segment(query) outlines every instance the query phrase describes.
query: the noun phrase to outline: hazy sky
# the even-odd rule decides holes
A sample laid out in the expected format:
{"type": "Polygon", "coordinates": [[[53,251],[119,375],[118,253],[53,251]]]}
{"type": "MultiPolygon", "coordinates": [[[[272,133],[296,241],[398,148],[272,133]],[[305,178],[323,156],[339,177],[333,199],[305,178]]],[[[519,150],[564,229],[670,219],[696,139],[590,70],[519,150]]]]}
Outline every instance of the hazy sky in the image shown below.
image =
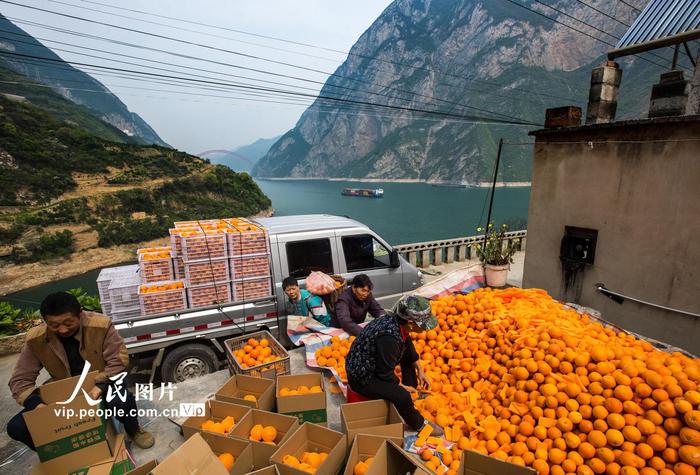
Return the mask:
{"type": "MultiPolygon", "coordinates": [[[[205,0],[151,0],[147,2],[134,0],[23,0],[23,4],[74,16],[214,47],[221,50],[201,47],[11,5],[2,4],[2,13],[45,44],[66,60],[183,77],[188,73],[203,81],[248,83],[264,87],[292,89],[315,95],[322,85],[326,78],[326,74],[242,56],[250,55],[331,73],[345,58],[345,54],[262,38],[230,30],[275,37],[337,50],[346,51],[392,1],[388,0],[356,0],[352,2],[313,0],[292,1],[272,0],[243,1],[205,0]],[[74,33],[93,35],[135,45],[141,48],[80,36],[74,33]],[[300,80],[274,76],[265,72],[295,76],[300,80]],[[127,10],[136,10],[174,18],[170,19],[127,10]],[[180,19],[215,26],[220,28],[176,21],[180,19]],[[284,83],[295,87],[263,83],[262,80],[284,83]],[[117,57],[108,53],[130,55],[137,58],[117,57]],[[76,46],[59,45],[46,40],[68,43],[76,46]],[[146,60],[166,62],[174,65],[157,64],[146,60]],[[51,31],[47,26],[71,31],[51,31]],[[189,55],[195,59],[179,57],[172,54],[189,55]],[[254,72],[240,67],[256,69],[264,72],[254,72]],[[153,52],[142,47],[164,50],[153,52]],[[118,59],[136,64],[117,63],[118,59]],[[84,56],[88,54],[109,59],[84,56]],[[79,47],[103,50],[91,51],[79,47]]],[[[90,72],[152,126],[163,139],[175,147],[193,153],[222,148],[227,149],[284,133],[294,125],[306,106],[271,103],[291,100],[286,97],[271,97],[269,92],[254,92],[231,89],[221,85],[199,84],[153,78],[114,77],[118,73],[90,72]]]]}

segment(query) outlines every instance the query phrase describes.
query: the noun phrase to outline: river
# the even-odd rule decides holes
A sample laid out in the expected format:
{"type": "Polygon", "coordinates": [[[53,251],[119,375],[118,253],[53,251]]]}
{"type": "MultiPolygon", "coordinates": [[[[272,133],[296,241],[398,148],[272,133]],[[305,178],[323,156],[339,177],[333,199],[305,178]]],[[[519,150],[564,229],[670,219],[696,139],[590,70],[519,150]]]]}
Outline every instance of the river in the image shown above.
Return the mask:
{"type": "MultiPolygon", "coordinates": [[[[419,183],[374,183],[314,180],[293,181],[259,180],[258,185],[271,200],[276,216],[320,213],[349,216],[369,226],[393,245],[466,236],[477,234],[476,229],[486,221],[489,190],[481,188],[440,187],[419,183]],[[379,199],[341,196],[341,190],[346,187],[365,188],[383,188],[385,197],[379,199]]],[[[79,287],[92,294],[97,294],[96,279],[100,269],[21,291],[2,298],[18,306],[25,308],[38,306],[43,296],[50,292],[79,287]]],[[[505,221],[524,224],[527,218],[530,187],[516,188],[497,188],[495,192],[492,222],[500,223],[505,221]]]]}

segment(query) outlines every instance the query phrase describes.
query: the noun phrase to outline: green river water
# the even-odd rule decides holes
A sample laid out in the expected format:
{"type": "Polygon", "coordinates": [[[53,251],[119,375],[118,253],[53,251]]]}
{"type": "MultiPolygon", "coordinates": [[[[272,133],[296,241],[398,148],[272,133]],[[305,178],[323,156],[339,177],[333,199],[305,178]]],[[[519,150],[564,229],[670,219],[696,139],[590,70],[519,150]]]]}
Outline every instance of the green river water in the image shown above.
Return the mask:
{"type": "MultiPolygon", "coordinates": [[[[276,216],[321,213],[348,216],[368,225],[392,244],[401,244],[466,236],[477,234],[475,229],[486,220],[489,190],[434,186],[420,183],[370,183],[316,180],[302,181],[277,181],[259,180],[258,184],[266,195],[271,199],[276,216]],[[368,188],[384,188],[384,197],[380,199],[342,196],[340,191],[345,187],[368,188]]],[[[100,269],[98,269],[84,274],[45,284],[9,295],[2,298],[22,307],[37,307],[45,294],[55,291],[79,287],[93,294],[97,293],[95,281],[100,269]]],[[[508,221],[524,224],[527,218],[530,187],[517,188],[497,188],[495,195],[492,221],[498,223],[508,221]]]]}

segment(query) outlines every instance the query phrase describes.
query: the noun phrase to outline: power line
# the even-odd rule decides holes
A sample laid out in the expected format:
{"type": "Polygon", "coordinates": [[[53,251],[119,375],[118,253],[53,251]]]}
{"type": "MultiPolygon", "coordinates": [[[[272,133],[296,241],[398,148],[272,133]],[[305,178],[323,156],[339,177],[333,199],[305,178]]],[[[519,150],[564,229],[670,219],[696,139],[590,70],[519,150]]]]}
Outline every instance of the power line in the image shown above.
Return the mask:
{"type": "MultiPolygon", "coordinates": [[[[201,26],[260,38],[337,53],[392,65],[437,73],[446,76],[454,77],[465,81],[482,83],[495,87],[506,87],[509,85],[492,81],[487,81],[472,77],[465,77],[444,71],[435,67],[418,66],[350,51],[340,50],[278,37],[259,34],[236,29],[168,16],[140,10],[126,8],[93,1],[81,0],[82,3],[86,3],[104,6],[121,11],[125,11],[201,26]]],[[[544,92],[535,91],[522,88],[511,88],[517,90],[569,101],[575,101],[574,99],[557,96],[544,92]]],[[[86,8],[82,6],[56,0],[48,0],[54,3],[67,5],[110,15],[114,14],[101,10],[86,8]]],[[[175,26],[139,19],[135,20],[172,28],[180,28],[175,26]]],[[[184,30],[202,34],[242,42],[241,40],[213,35],[194,30],[184,30]]],[[[448,83],[438,83],[435,85],[445,85],[451,87],[458,87],[448,83]]],[[[255,45],[274,49],[276,48],[266,45],[256,44],[255,45]]],[[[136,18],[120,15],[116,15],[131,19],[136,18]]],[[[466,64],[454,62],[459,65],[470,66],[466,64]]]]}
{"type": "MultiPolygon", "coordinates": [[[[407,101],[406,98],[388,95],[380,92],[366,91],[355,89],[348,87],[291,75],[279,73],[228,63],[213,60],[174,52],[121,41],[62,29],[39,24],[50,29],[86,37],[92,37],[96,39],[102,39],[111,43],[152,51],[154,51],[198,61],[209,62],[215,64],[241,69],[249,71],[307,82],[321,84],[325,87],[332,87],[338,89],[345,89],[350,91],[359,92],[407,101]]],[[[439,98],[409,91],[399,89],[383,84],[378,84],[358,79],[346,78],[355,82],[361,82],[414,96],[419,96],[444,103],[451,104],[489,114],[497,115],[514,120],[522,120],[522,119],[505,114],[439,98]]],[[[59,16],[64,14],[57,13],[59,16]]],[[[83,20],[89,22],[92,20],[83,20]]],[[[27,23],[34,23],[30,22],[23,21],[27,23]]]]}
{"type": "Polygon", "coordinates": [[[148,72],[131,70],[71,61],[65,61],[60,59],[46,58],[4,51],[0,51],[0,55],[27,58],[38,59],[51,62],[66,63],[82,66],[86,66],[115,71],[127,72],[149,76],[183,80],[198,83],[221,85],[228,85],[235,88],[273,92],[283,92],[293,96],[317,98],[343,103],[369,105],[374,107],[433,115],[443,117],[448,117],[462,119],[466,121],[513,125],[542,126],[540,124],[524,121],[510,121],[489,117],[464,115],[445,112],[385,104],[370,103],[370,102],[320,95],[316,96],[309,94],[294,91],[272,90],[268,88],[260,87],[245,86],[205,80],[172,76],[148,72]]]}

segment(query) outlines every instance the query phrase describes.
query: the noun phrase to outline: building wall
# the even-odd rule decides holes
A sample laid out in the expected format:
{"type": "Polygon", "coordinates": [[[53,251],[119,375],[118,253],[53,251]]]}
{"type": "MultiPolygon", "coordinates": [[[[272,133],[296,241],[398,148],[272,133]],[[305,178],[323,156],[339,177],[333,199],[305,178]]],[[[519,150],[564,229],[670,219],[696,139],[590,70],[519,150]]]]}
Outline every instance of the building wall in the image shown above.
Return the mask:
{"type": "Polygon", "coordinates": [[[523,282],[524,287],[543,288],[556,298],[594,308],[602,312],[603,318],[624,328],[680,347],[700,356],[700,318],[657,309],[627,300],[620,306],[596,290],[595,283],[604,283],[609,290],[665,306],[700,314],[700,116],[622,122],[564,129],[546,129],[532,134],[536,136],[528,225],[528,239],[523,282]],[[598,230],[595,261],[580,273],[574,285],[565,290],[559,253],[565,225],[598,230]],[[615,141],[642,142],[638,143],[610,143],[615,141]]]}

